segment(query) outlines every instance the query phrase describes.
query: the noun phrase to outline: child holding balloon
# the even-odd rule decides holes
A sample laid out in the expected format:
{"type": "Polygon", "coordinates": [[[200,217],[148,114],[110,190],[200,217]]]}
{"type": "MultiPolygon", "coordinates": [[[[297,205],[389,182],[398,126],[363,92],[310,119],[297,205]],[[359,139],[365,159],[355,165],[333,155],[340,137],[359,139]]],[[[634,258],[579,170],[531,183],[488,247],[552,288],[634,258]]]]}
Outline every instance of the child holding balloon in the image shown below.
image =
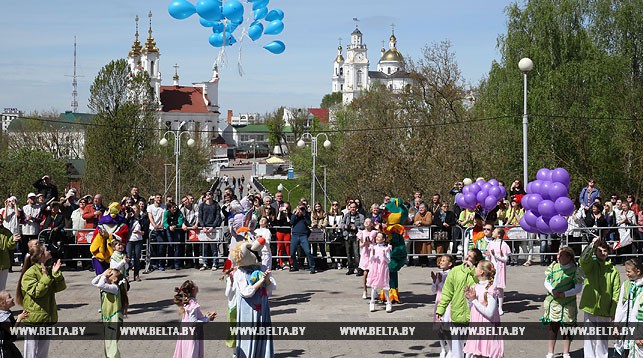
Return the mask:
{"type": "Polygon", "coordinates": [[[503,315],[504,290],[506,287],[506,267],[511,255],[511,250],[503,239],[504,235],[504,229],[500,228],[494,228],[492,235],[493,240],[487,245],[486,251],[486,255],[490,260],[496,270],[494,278],[494,283],[496,286],[498,301],[499,314],[503,315]]]}

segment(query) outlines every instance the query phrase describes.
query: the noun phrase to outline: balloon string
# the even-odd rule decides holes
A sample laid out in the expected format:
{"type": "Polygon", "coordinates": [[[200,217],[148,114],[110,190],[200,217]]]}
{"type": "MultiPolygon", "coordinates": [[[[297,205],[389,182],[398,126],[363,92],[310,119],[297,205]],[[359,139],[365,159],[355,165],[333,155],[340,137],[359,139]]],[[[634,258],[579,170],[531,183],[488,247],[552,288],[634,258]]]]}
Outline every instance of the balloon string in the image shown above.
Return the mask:
{"type": "Polygon", "coordinates": [[[242,30],[241,37],[239,43],[239,49],[237,62],[238,72],[241,78],[244,74],[242,62],[242,58],[243,42],[246,37],[248,38],[247,33],[245,26],[242,30]]]}

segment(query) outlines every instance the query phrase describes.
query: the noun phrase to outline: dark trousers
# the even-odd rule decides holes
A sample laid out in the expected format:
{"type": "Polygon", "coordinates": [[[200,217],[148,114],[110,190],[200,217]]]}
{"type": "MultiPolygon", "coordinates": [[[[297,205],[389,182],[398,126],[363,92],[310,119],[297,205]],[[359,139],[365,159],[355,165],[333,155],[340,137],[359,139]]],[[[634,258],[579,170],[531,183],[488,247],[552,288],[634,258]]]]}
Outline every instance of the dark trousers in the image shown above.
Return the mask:
{"type": "Polygon", "coordinates": [[[356,237],[348,237],[345,242],[345,246],[348,260],[348,266],[349,270],[354,270],[357,266],[359,262],[360,257],[359,250],[359,242],[356,237]]]}
{"type": "Polygon", "coordinates": [[[153,257],[159,257],[156,259],[152,260],[152,267],[163,267],[164,269],[166,263],[164,258],[167,257],[167,244],[164,243],[167,242],[166,234],[165,230],[152,230],[149,235],[150,235],[151,252],[153,257]]]}
{"type": "Polygon", "coordinates": [[[175,268],[180,268],[183,266],[182,261],[182,252],[184,239],[183,230],[181,229],[175,229],[173,232],[166,228],[166,236],[168,240],[169,244],[168,252],[168,256],[171,255],[176,258],[172,260],[175,268]]]}

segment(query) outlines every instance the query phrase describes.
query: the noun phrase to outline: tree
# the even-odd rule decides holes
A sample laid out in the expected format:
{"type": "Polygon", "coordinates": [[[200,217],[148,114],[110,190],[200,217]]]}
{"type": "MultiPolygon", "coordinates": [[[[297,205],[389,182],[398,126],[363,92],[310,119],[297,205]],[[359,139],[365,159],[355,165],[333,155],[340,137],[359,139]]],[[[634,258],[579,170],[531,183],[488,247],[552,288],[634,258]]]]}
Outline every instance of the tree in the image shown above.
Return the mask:
{"type": "Polygon", "coordinates": [[[155,133],[154,112],[156,105],[152,88],[149,83],[149,77],[145,71],[140,71],[135,75],[131,73],[126,60],[120,59],[109,63],[100,70],[90,89],[89,107],[95,114],[93,125],[87,129],[86,146],[86,176],[84,182],[88,190],[95,193],[99,192],[113,200],[128,192],[130,186],[144,182],[149,182],[149,176],[155,176],[152,172],[141,171],[140,162],[145,162],[144,158],[153,153],[155,133]]]}
{"type": "Polygon", "coordinates": [[[320,106],[322,108],[328,109],[333,108],[342,104],[342,93],[340,92],[332,92],[334,93],[327,94],[323,96],[320,106]]]}
{"type": "Polygon", "coordinates": [[[50,176],[53,182],[60,188],[66,187],[67,183],[67,177],[65,163],[62,159],[56,158],[51,153],[44,150],[36,150],[29,148],[20,148],[16,149],[10,149],[0,152],[0,184],[0,197],[7,198],[11,195],[15,195],[23,204],[28,193],[36,190],[32,185],[36,180],[46,174],[50,176]]]}
{"type": "Polygon", "coordinates": [[[286,152],[282,146],[287,146],[287,143],[284,130],[285,121],[283,120],[284,107],[280,107],[275,111],[265,115],[266,118],[265,123],[269,130],[269,142],[271,147],[278,146],[282,155],[286,152]]]}

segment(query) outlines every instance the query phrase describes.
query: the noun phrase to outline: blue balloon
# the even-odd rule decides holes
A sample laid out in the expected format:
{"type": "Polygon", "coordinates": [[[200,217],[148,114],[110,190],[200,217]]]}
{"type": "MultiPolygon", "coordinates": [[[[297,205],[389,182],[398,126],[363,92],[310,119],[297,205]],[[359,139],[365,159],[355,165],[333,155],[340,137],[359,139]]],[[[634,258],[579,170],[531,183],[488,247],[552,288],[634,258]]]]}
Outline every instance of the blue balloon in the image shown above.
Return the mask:
{"type": "Polygon", "coordinates": [[[223,18],[221,11],[221,2],[216,0],[199,0],[196,4],[195,8],[197,13],[204,19],[208,21],[217,21],[223,18]]]}
{"type": "Polygon", "coordinates": [[[231,22],[232,24],[239,25],[243,23],[243,19],[242,17],[237,19],[231,20],[231,22]]]}
{"type": "Polygon", "coordinates": [[[212,46],[216,47],[220,47],[223,46],[223,33],[219,32],[220,33],[214,33],[209,36],[209,42],[212,46]]]}
{"type": "Polygon", "coordinates": [[[260,23],[253,23],[248,29],[248,36],[254,41],[255,41],[261,37],[263,33],[263,25],[260,23]]]}
{"type": "Polygon", "coordinates": [[[215,26],[216,22],[205,20],[204,18],[200,18],[199,20],[200,24],[204,27],[211,27],[215,26]]]}
{"type": "Polygon", "coordinates": [[[222,22],[217,22],[213,24],[212,29],[213,33],[220,33],[224,31],[224,23],[222,22]]]}
{"type": "Polygon", "coordinates": [[[283,20],[284,16],[284,12],[280,9],[272,9],[266,16],[266,21],[283,20]]]}
{"type": "Polygon", "coordinates": [[[268,6],[269,0],[257,0],[253,2],[253,6],[252,9],[255,10],[259,9],[260,8],[264,8],[268,6]]]}
{"type": "Polygon", "coordinates": [[[264,34],[272,35],[276,35],[282,32],[284,28],[284,23],[280,20],[274,20],[267,25],[264,31],[264,34]]]}
{"type": "Polygon", "coordinates": [[[242,4],[237,0],[229,0],[223,5],[222,12],[224,17],[230,20],[236,20],[243,19],[244,9],[242,4]]]}
{"type": "Polygon", "coordinates": [[[168,7],[168,11],[171,16],[176,19],[182,20],[188,18],[196,12],[194,5],[189,2],[185,0],[174,0],[168,7]]]}
{"type": "Polygon", "coordinates": [[[231,46],[237,42],[236,38],[230,33],[226,32],[225,34],[226,36],[225,41],[225,45],[227,46],[231,46]]]}
{"type": "Polygon", "coordinates": [[[281,41],[276,40],[278,41],[273,41],[263,46],[266,49],[270,52],[274,54],[280,54],[284,52],[285,50],[285,44],[281,41]]]}
{"type": "Polygon", "coordinates": [[[264,7],[265,8],[260,8],[256,10],[254,10],[254,20],[256,21],[265,18],[268,13],[268,9],[264,7]]]}
{"type": "Polygon", "coordinates": [[[225,27],[225,31],[229,33],[231,33],[235,31],[237,29],[238,25],[234,23],[228,23],[225,27]]]}

